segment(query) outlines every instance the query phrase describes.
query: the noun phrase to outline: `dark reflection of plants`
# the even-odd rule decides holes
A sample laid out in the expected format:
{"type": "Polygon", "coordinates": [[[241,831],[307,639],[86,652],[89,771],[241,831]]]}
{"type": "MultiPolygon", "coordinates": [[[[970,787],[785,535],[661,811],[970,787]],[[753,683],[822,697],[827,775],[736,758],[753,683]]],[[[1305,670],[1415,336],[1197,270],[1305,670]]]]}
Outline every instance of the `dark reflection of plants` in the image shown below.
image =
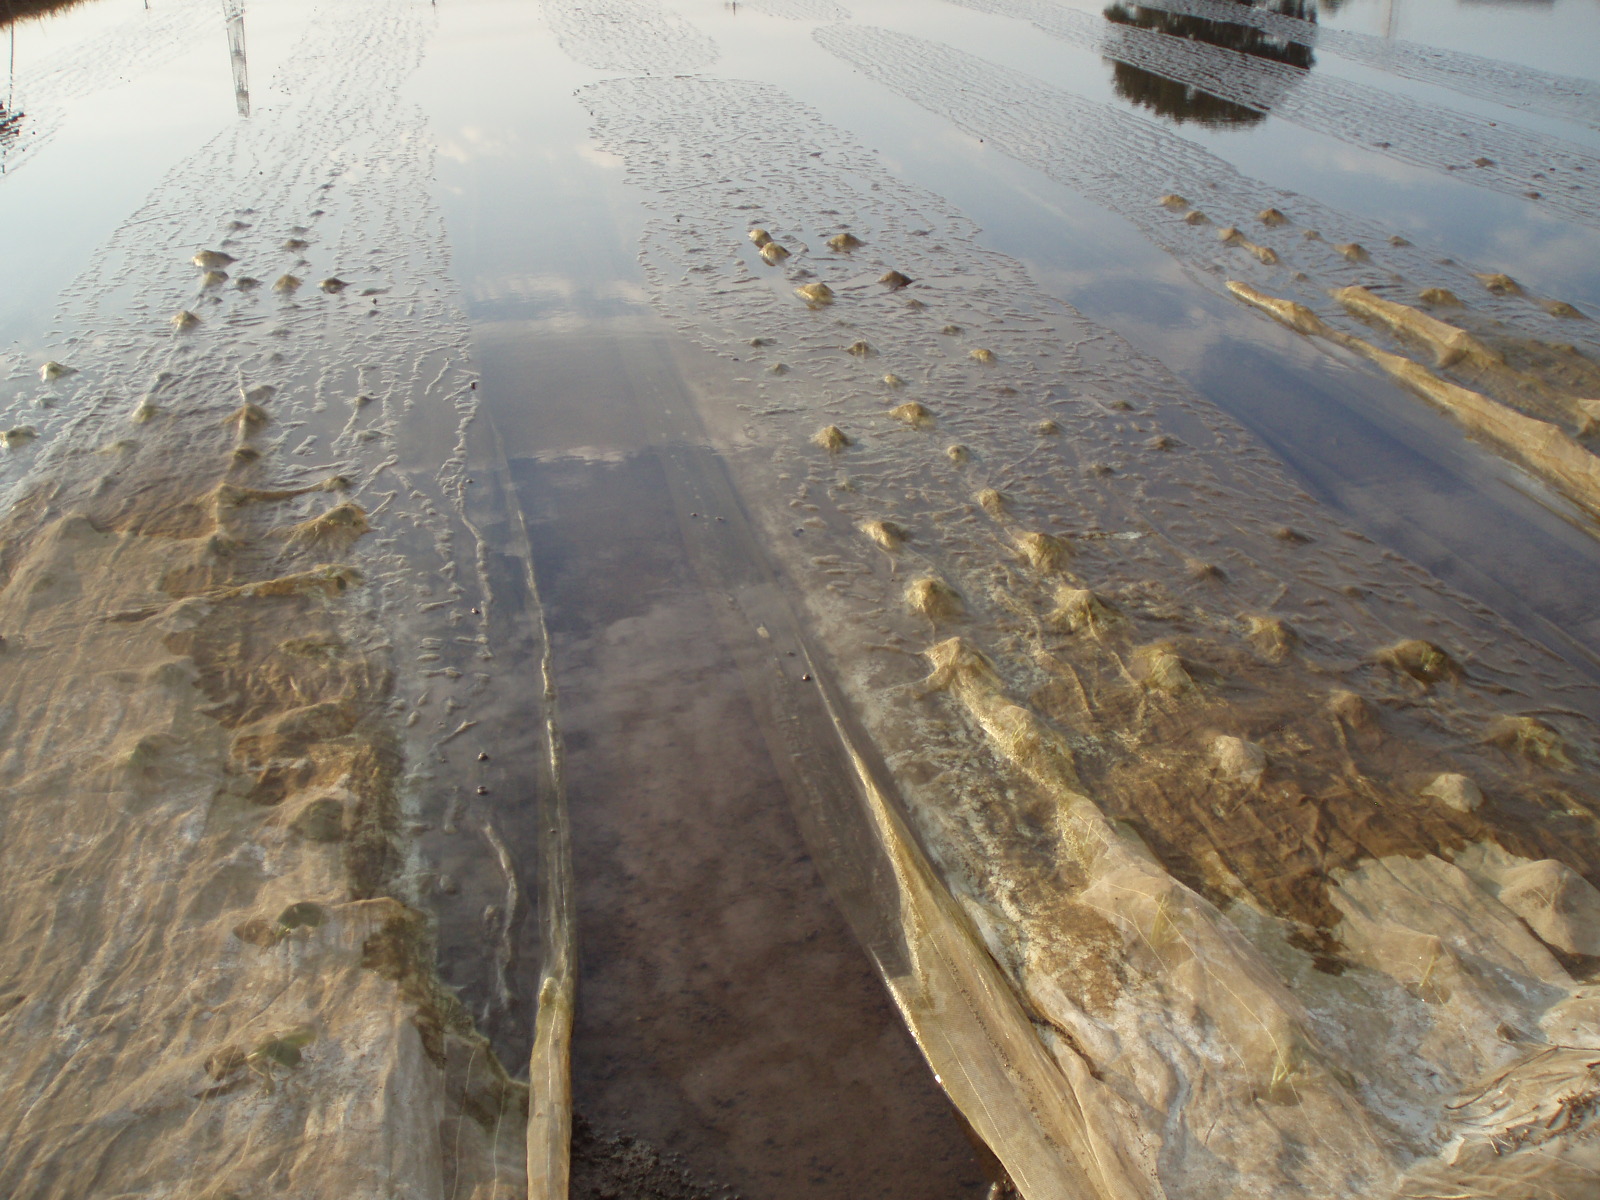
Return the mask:
{"type": "Polygon", "coordinates": [[[60,9],[72,8],[87,2],[87,0],[0,0],[0,28],[60,9]]]}
{"type": "MultiPolygon", "coordinates": [[[[1276,38],[1257,28],[1118,3],[1105,8],[1103,16],[1113,23],[1147,29],[1198,42],[1202,42],[1307,70],[1316,61],[1310,47],[1276,38]]],[[[1113,84],[1118,94],[1136,104],[1180,123],[1191,122],[1210,127],[1245,127],[1265,120],[1265,112],[1227,101],[1202,90],[1113,59],[1113,84]]],[[[1256,7],[1313,22],[1317,20],[1315,0],[1270,0],[1256,7]]]]}
{"type": "Polygon", "coordinates": [[[14,145],[20,133],[24,114],[20,112],[13,112],[4,105],[0,103],[0,173],[3,173],[6,152],[14,145]]]}

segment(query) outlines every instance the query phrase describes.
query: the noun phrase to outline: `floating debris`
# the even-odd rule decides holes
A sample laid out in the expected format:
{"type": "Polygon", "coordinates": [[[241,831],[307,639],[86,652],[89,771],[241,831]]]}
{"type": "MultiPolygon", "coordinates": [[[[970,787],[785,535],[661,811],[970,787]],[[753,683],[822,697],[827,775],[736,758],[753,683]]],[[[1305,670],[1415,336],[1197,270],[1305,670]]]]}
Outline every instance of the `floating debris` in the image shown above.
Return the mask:
{"type": "Polygon", "coordinates": [[[1192,225],[1200,225],[1209,223],[1209,219],[1203,211],[1196,209],[1187,213],[1184,218],[1185,223],[1192,225]]]}
{"type": "Polygon", "coordinates": [[[245,1065],[254,1073],[271,1082],[275,1066],[292,1071],[302,1065],[304,1048],[315,1040],[316,1032],[308,1026],[300,1026],[293,1029],[272,1035],[262,1041],[246,1056],[245,1065]]]}
{"type": "Polygon", "coordinates": [[[51,382],[78,373],[77,369],[52,360],[44,363],[39,369],[39,376],[42,381],[51,382]]]}
{"type": "Polygon", "coordinates": [[[882,377],[882,382],[888,387],[892,389],[899,389],[906,386],[905,381],[897,375],[892,373],[888,373],[882,377]]]}
{"type": "Polygon", "coordinates": [[[193,312],[188,310],[182,310],[169,319],[174,329],[181,332],[191,330],[203,323],[201,318],[193,312]]]}
{"type": "Polygon", "coordinates": [[[309,247],[309,242],[301,238],[295,237],[287,240],[281,245],[281,249],[291,252],[299,252],[304,250],[309,247]]]}
{"type": "Polygon", "coordinates": [[[1269,662],[1280,663],[1286,660],[1299,640],[1298,636],[1288,624],[1277,617],[1261,615],[1246,615],[1244,619],[1246,627],[1246,640],[1269,662]]]}
{"type": "Polygon", "coordinates": [[[947,457],[951,462],[960,465],[970,460],[970,453],[965,446],[958,444],[951,444],[945,451],[947,457]]]}
{"type": "Polygon", "coordinates": [[[1047,533],[1030,531],[1017,533],[1014,539],[1018,550],[1026,561],[1036,570],[1043,572],[1057,571],[1065,567],[1071,556],[1071,547],[1065,540],[1047,533]]]}
{"type": "Polygon", "coordinates": [[[1477,784],[1467,776],[1456,773],[1440,773],[1419,794],[1436,800],[1457,811],[1466,812],[1476,811],[1484,801],[1483,793],[1477,784]]]}
{"type": "Polygon", "coordinates": [[[1531,763],[1562,768],[1570,767],[1562,735],[1545,721],[1530,716],[1518,715],[1498,718],[1489,729],[1486,741],[1518,755],[1531,763]]]}
{"type": "Polygon", "coordinates": [[[780,361],[772,364],[768,369],[769,374],[780,376],[790,373],[791,368],[785,363],[780,361]]]}
{"type": "Polygon", "coordinates": [[[1367,743],[1374,743],[1381,738],[1381,730],[1376,712],[1371,704],[1358,693],[1343,688],[1330,693],[1326,705],[1329,715],[1353,732],[1361,734],[1367,743]]]}
{"type": "Polygon", "coordinates": [[[1507,275],[1500,273],[1474,273],[1474,277],[1490,292],[1497,295],[1519,296],[1523,294],[1523,290],[1517,282],[1507,275]]]}
{"type": "Polygon", "coordinates": [[[1092,590],[1063,585],[1057,588],[1054,599],[1055,606],[1044,620],[1053,627],[1068,633],[1087,632],[1096,634],[1122,620],[1121,613],[1113,605],[1097,596],[1092,590]]]}
{"type": "Polygon", "coordinates": [[[253,403],[247,402],[235,411],[222,423],[226,426],[233,426],[245,431],[259,428],[270,422],[270,416],[264,409],[253,403]]]}
{"type": "Polygon", "coordinates": [[[1358,315],[1380,322],[1399,335],[1424,344],[1435,353],[1437,367],[1447,367],[1463,360],[1482,366],[1500,365],[1505,357],[1461,329],[1402,304],[1382,298],[1363,287],[1348,287],[1334,290],[1331,294],[1342,305],[1358,315]]]}
{"type": "Polygon", "coordinates": [[[758,248],[764,247],[773,240],[767,229],[759,228],[754,228],[749,231],[748,235],[750,239],[758,248]]]}
{"type": "Polygon", "coordinates": [[[1265,265],[1276,265],[1279,261],[1277,254],[1270,248],[1253,243],[1244,237],[1236,227],[1228,226],[1219,230],[1219,239],[1226,244],[1245,250],[1265,265]]]}
{"type": "MultiPolygon", "coordinates": [[[[914,280],[897,270],[890,270],[878,278],[878,283],[886,286],[891,290],[898,291],[912,284],[914,280]]],[[[916,307],[921,307],[921,301],[911,301],[916,307]]]]}
{"type": "Polygon", "coordinates": [[[846,348],[846,352],[856,357],[863,358],[875,355],[877,353],[870,344],[863,340],[858,340],[846,348]]]}
{"type": "Polygon", "coordinates": [[[269,597],[318,593],[330,596],[339,594],[364,582],[364,575],[357,568],[333,564],[323,564],[306,571],[234,587],[222,588],[205,594],[210,598],[219,599],[269,597]]]}
{"type": "Polygon", "coordinates": [[[1541,307],[1552,316],[1565,319],[1587,319],[1585,314],[1569,302],[1556,300],[1546,300],[1541,302],[1541,307]]]}
{"type": "Polygon", "coordinates": [[[292,293],[300,287],[303,281],[298,277],[288,274],[284,274],[277,279],[273,285],[272,290],[281,293],[292,293]]]}
{"type": "Polygon", "coordinates": [[[828,239],[826,244],[835,251],[844,252],[849,252],[861,247],[864,243],[852,234],[848,232],[842,232],[828,239]]]}
{"type": "Polygon", "coordinates": [[[1231,280],[1226,282],[1227,289],[1237,297],[1252,305],[1261,309],[1283,324],[1303,334],[1327,336],[1330,331],[1327,325],[1308,307],[1297,302],[1273,297],[1243,282],[1231,280]]]}
{"type": "Polygon", "coordinates": [[[882,520],[867,520],[858,526],[863,533],[882,548],[889,551],[898,550],[911,536],[909,532],[895,522],[882,520]]]}
{"type": "Polygon", "coordinates": [[[1387,239],[1390,245],[1399,248],[1411,247],[1413,243],[1401,235],[1395,234],[1387,239]]]}
{"type": "Polygon", "coordinates": [[[1376,657],[1378,662],[1407,676],[1426,687],[1441,682],[1458,680],[1462,673],[1460,666],[1447,652],[1432,643],[1419,639],[1406,639],[1379,651],[1376,657]]]}
{"type": "Polygon", "coordinates": [[[832,453],[837,453],[852,444],[852,441],[838,426],[830,424],[819,431],[812,439],[815,444],[832,453]]]}
{"type": "Polygon", "coordinates": [[[1211,745],[1212,762],[1218,774],[1224,778],[1247,785],[1257,784],[1264,774],[1267,766],[1267,756],[1263,748],[1257,744],[1235,736],[1222,735],[1215,738],[1211,745]]]}
{"type": "Polygon", "coordinates": [[[246,291],[250,291],[260,286],[260,280],[252,277],[245,276],[235,279],[234,284],[237,290],[246,291]]]}
{"type": "Polygon", "coordinates": [[[832,304],[835,298],[833,290],[825,283],[818,281],[796,289],[796,293],[812,307],[820,307],[832,304]]]}
{"type": "Polygon", "coordinates": [[[776,344],[776,339],[769,337],[756,336],[749,339],[747,344],[753,347],[768,347],[776,344]]]}
{"type": "Polygon", "coordinates": [[[1132,657],[1132,672],[1136,681],[1148,689],[1171,695],[1177,695],[1192,690],[1195,684],[1179,654],[1167,643],[1154,643],[1137,648],[1132,657]]]}
{"type": "Polygon", "coordinates": [[[1278,209],[1270,207],[1263,210],[1257,215],[1257,219],[1260,223],[1269,227],[1279,227],[1288,223],[1288,218],[1278,209]]]}
{"type": "Polygon", "coordinates": [[[140,402],[130,414],[129,419],[134,423],[147,423],[159,414],[159,409],[151,402],[147,400],[140,402]]]}
{"type": "Polygon", "coordinates": [[[1047,419],[1036,424],[1034,430],[1037,435],[1045,437],[1058,435],[1060,431],[1059,425],[1053,420],[1047,419]]]}
{"type": "Polygon", "coordinates": [[[1161,206],[1174,211],[1180,211],[1189,208],[1189,203],[1183,196],[1173,193],[1169,193],[1160,197],[1157,203],[1161,206]]]}
{"type": "Polygon", "coordinates": [[[320,281],[318,286],[323,292],[331,294],[337,294],[341,292],[348,286],[346,282],[336,277],[330,277],[320,281]]]}
{"type": "Polygon", "coordinates": [[[231,255],[219,250],[203,250],[193,256],[191,261],[195,267],[209,270],[224,268],[234,263],[236,259],[231,255]]]}
{"type": "Polygon", "coordinates": [[[371,530],[365,511],[357,504],[346,500],[318,516],[292,527],[287,534],[287,540],[293,545],[328,547],[343,550],[371,530]]]}
{"type": "Polygon", "coordinates": [[[975,361],[985,364],[992,364],[997,361],[997,357],[992,350],[985,348],[975,348],[969,351],[968,357],[975,361]]]}
{"type": "Polygon", "coordinates": [[[934,424],[932,412],[919,402],[911,401],[900,405],[890,410],[889,415],[911,426],[918,428],[926,428],[934,424]]]}
{"type": "Polygon", "coordinates": [[[759,252],[762,259],[770,265],[774,265],[790,257],[790,252],[783,246],[775,241],[769,241],[762,245],[759,252]]]}
{"type": "Polygon", "coordinates": [[[1462,307],[1462,303],[1455,293],[1449,289],[1440,287],[1431,287],[1422,290],[1419,294],[1419,299],[1422,303],[1437,307],[1446,307],[1455,308],[1462,307]]]}
{"type": "Polygon", "coordinates": [[[986,488],[977,493],[976,498],[979,505],[992,516],[998,518],[1004,514],[1008,505],[1008,501],[1003,493],[993,488],[986,488]]]}
{"type": "Polygon", "coordinates": [[[954,620],[962,615],[964,608],[959,592],[938,578],[927,576],[912,581],[905,590],[906,602],[912,610],[931,620],[954,620]]]}
{"type": "Polygon", "coordinates": [[[228,272],[219,270],[212,270],[204,273],[199,284],[203,290],[211,290],[221,287],[229,278],[228,272]]]}
{"type": "Polygon", "coordinates": [[[960,336],[965,332],[962,326],[955,324],[947,324],[941,328],[940,333],[946,336],[960,336]]]}
{"type": "Polygon", "coordinates": [[[326,923],[326,911],[319,905],[310,901],[301,901],[290,905],[280,912],[275,922],[282,930],[291,931],[298,928],[318,928],[326,923]]]}
{"type": "Polygon", "coordinates": [[[0,445],[7,449],[16,449],[36,439],[38,435],[36,430],[30,426],[21,426],[0,432],[0,445]]]}
{"type": "Polygon", "coordinates": [[[1366,262],[1370,260],[1370,255],[1366,249],[1358,243],[1351,242],[1336,245],[1335,250],[1344,258],[1353,262],[1366,262]]]}

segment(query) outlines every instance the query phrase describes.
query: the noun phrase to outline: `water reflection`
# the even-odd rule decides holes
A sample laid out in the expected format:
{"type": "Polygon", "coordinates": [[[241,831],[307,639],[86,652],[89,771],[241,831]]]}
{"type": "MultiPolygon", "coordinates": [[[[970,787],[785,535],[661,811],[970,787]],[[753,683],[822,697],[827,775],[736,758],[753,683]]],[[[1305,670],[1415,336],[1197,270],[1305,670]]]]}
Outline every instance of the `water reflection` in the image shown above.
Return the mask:
{"type": "Polygon", "coordinates": [[[250,111],[244,29],[244,0],[223,0],[224,11],[237,109],[240,116],[249,117],[250,111]]]}
{"type": "Polygon", "coordinates": [[[8,20],[8,72],[5,103],[0,104],[0,176],[5,173],[7,156],[20,134],[25,114],[15,109],[15,93],[16,33],[15,24],[8,20]]]}
{"type": "MultiPolygon", "coordinates": [[[[1193,86],[1117,60],[1117,36],[1114,30],[1105,42],[1105,53],[1112,62],[1114,87],[1119,96],[1179,123],[1192,122],[1209,127],[1249,127],[1266,119],[1267,111],[1230,102],[1193,86]]],[[[1315,60],[1310,46],[1289,42],[1252,27],[1114,2],[1104,10],[1105,19],[1117,25],[1158,32],[1191,41],[1198,41],[1300,69],[1310,69],[1315,60]]],[[[1268,0],[1263,4],[1250,6],[1315,23],[1317,11],[1314,0],[1268,0]]]]}

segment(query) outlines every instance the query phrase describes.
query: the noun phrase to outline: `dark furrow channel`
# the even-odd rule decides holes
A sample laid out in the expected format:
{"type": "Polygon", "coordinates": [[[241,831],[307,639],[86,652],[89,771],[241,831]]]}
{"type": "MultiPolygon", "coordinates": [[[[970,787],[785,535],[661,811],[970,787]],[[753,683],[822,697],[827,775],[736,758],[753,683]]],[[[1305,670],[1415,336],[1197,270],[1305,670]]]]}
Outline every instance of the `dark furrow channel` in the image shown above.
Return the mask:
{"type": "MultiPolygon", "coordinates": [[[[868,1192],[892,1198],[977,1196],[987,1184],[984,1168],[813,865],[715,607],[720,599],[696,570],[680,521],[729,525],[737,513],[678,513],[672,474],[697,458],[645,447],[621,453],[545,455],[517,438],[532,405],[562,400],[561,360],[619,364],[586,387],[610,420],[640,404],[626,363],[639,349],[586,339],[582,347],[524,338],[479,338],[483,394],[490,411],[524,410],[503,420],[512,487],[526,523],[553,649],[564,736],[578,913],[579,987],[574,1047],[573,1196],[581,1198],[726,1196],[832,1198],[868,1192]]],[[[520,861],[531,862],[532,846],[513,846],[520,861]]]]}

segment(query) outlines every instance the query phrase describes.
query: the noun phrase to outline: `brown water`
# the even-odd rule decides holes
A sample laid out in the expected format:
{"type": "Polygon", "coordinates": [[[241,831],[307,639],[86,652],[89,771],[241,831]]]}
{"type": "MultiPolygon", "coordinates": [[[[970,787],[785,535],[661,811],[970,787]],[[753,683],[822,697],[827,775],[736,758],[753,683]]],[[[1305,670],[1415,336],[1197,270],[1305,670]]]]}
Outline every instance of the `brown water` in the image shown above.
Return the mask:
{"type": "MultiPolygon", "coordinates": [[[[1550,311],[1551,300],[1600,316],[1600,8],[1575,0],[1536,6],[1405,0],[1256,7],[1262,21],[1222,23],[1212,4],[1101,7],[1042,0],[663,0],[607,8],[571,0],[372,0],[370,46],[313,0],[95,0],[0,25],[11,58],[0,123],[0,319],[8,426],[38,426],[41,453],[70,453],[81,412],[129,401],[148,367],[129,331],[167,301],[162,270],[241,223],[237,238],[307,238],[281,266],[238,266],[303,274],[309,298],[287,314],[239,309],[251,350],[209,362],[207,384],[285,362],[296,407],[280,453],[359,474],[358,500],[408,530],[383,535],[397,713],[411,716],[408,888],[436,921],[439,968],[513,1076],[525,1072],[538,987],[548,840],[535,797],[549,795],[541,654],[549,647],[569,814],[579,997],[573,1038],[574,1188],[580,1196],[978,1196],[997,1176],[925,1060],[884,980],[907,955],[862,827],[829,828],[816,793],[849,773],[812,673],[909,687],[922,673],[913,636],[851,590],[861,578],[895,592],[914,569],[950,572],[993,553],[950,497],[999,486],[1065,534],[1149,538],[1103,563],[1107,580],[1144,567],[1161,547],[1228,560],[1220,579],[1291,579],[1234,526],[1211,524],[1200,493],[1283,507],[1249,519],[1290,524],[1311,500],[1351,541],[1414,564],[1421,603],[1327,554],[1383,602],[1347,618],[1402,632],[1407,607],[1493,653],[1501,619],[1531,641],[1505,653],[1584,714],[1600,675],[1600,540],[1582,506],[1354,357],[1289,331],[1231,300],[1222,283],[1246,277],[1342,319],[1325,290],[1356,282],[1408,301],[1423,284],[1456,289],[1473,331],[1600,361],[1594,320],[1550,311]],[[857,307],[807,311],[743,235],[762,222],[857,307]],[[874,426],[891,369],[936,411],[938,435],[874,426]],[[858,563],[857,519],[889,514],[912,528],[911,552],[858,563]],[[1158,428],[1203,451],[1192,470],[1155,468],[1139,448],[1158,428]],[[898,263],[943,310],[908,315],[874,280],[898,263]],[[45,358],[126,365],[54,393],[37,375],[45,358]],[[855,438],[855,457],[827,461],[796,442],[836,421],[855,438]],[[351,281],[337,322],[311,307],[323,272],[351,281]],[[1279,269],[1217,239],[1225,224],[1276,247],[1279,269]],[[952,439],[978,448],[970,482],[936,457],[952,439]],[[1149,471],[1146,505],[1092,482],[1149,471]],[[1247,482],[1253,462],[1281,468],[1303,495],[1247,482]],[[1213,214],[1202,227],[1155,203],[1167,191],[1213,214]],[[1485,291],[1473,272],[1509,273],[1527,295],[1485,291]],[[858,259],[822,243],[845,226],[867,241],[858,259]],[[1048,411],[1067,429],[1059,455],[1034,429],[1048,411]],[[979,344],[1000,355],[993,377],[966,374],[979,344]],[[1287,233],[1251,221],[1271,205],[1291,216],[1287,233]],[[870,362],[838,354],[858,336],[872,341],[870,362]],[[805,562],[839,577],[806,583],[805,562]]],[[[974,912],[992,900],[984,834],[929,802],[910,823],[974,912]]],[[[898,778],[905,791],[984,776],[989,759],[928,726],[917,734],[946,757],[898,778]]],[[[883,777],[910,755],[909,719],[868,754],[883,777]]],[[[1024,636],[987,612],[973,619],[1003,641],[1024,636]]],[[[0,464],[14,500],[31,459],[0,464]]]]}

